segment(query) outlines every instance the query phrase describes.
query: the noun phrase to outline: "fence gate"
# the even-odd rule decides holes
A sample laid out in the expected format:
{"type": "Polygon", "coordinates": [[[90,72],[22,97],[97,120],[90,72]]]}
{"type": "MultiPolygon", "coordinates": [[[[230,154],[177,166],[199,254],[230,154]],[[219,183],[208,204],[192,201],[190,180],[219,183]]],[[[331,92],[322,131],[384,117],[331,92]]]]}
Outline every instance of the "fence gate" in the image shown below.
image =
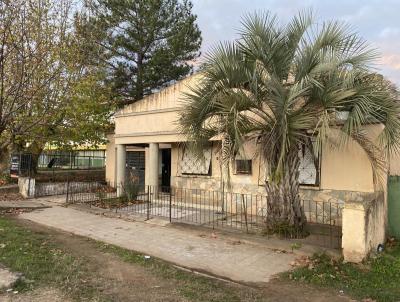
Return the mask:
{"type": "Polygon", "coordinates": [[[388,215],[389,229],[390,235],[400,238],[400,176],[390,176],[388,183],[388,215]]]}

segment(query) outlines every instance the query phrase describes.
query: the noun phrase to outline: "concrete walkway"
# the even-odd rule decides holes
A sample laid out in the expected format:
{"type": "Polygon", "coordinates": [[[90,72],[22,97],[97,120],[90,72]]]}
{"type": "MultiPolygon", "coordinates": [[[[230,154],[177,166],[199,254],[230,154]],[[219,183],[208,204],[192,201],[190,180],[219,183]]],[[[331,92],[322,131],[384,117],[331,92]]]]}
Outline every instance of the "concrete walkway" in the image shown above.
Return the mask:
{"type": "Polygon", "coordinates": [[[258,244],[244,243],[240,241],[230,240],[226,237],[215,236],[210,230],[198,230],[178,228],[143,222],[130,222],[115,218],[109,218],[65,207],[53,206],[54,207],[27,213],[22,213],[19,217],[41,224],[129,249],[148,255],[154,256],[187,268],[210,273],[214,275],[240,282],[267,282],[276,274],[291,269],[290,263],[295,260],[296,255],[272,250],[258,244]]]}

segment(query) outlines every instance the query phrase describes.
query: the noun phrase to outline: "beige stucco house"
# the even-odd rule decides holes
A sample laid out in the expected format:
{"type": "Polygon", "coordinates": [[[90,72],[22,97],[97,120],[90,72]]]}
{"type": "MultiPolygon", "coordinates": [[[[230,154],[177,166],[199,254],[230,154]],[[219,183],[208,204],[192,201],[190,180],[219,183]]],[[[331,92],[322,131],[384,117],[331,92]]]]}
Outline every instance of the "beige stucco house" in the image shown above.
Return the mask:
{"type": "MultiPolygon", "coordinates": [[[[115,134],[109,135],[106,153],[106,179],[112,183],[124,182],[127,165],[134,168],[142,184],[154,186],[169,186],[183,188],[194,188],[219,191],[225,188],[221,170],[219,148],[220,140],[211,141],[209,147],[204,150],[205,160],[200,162],[184,147],[185,137],[180,134],[177,127],[177,119],[182,107],[181,101],[182,93],[199,79],[199,75],[193,75],[118,111],[115,115],[115,134]]],[[[322,148],[318,161],[304,151],[300,169],[301,191],[303,198],[314,202],[325,201],[336,202],[343,205],[343,235],[342,244],[344,256],[348,260],[358,261],[363,258],[380,243],[385,241],[386,215],[386,183],[377,189],[374,185],[371,165],[366,155],[356,143],[350,143],[347,147],[340,149],[327,145],[322,148]]],[[[258,193],[262,194],[264,190],[263,185],[266,179],[264,164],[255,152],[256,146],[250,142],[245,148],[244,155],[232,163],[230,170],[231,190],[235,192],[258,193]]],[[[377,124],[366,127],[371,138],[378,137],[383,125],[377,124]]]]}

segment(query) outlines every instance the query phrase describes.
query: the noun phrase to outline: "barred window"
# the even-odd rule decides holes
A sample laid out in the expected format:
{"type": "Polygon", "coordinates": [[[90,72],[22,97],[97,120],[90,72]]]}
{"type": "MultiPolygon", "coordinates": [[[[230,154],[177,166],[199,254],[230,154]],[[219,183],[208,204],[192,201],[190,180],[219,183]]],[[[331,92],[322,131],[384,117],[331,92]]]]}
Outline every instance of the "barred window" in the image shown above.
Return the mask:
{"type": "Polygon", "coordinates": [[[206,175],[211,175],[211,156],[212,154],[211,147],[203,149],[203,158],[199,158],[189,150],[190,149],[185,148],[183,154],[180,164],[181,174],[206,175]]]}
{"type": "Polygon", "coordinates": [[[300,162],[299,171],[299,183],[303,185],[319,185],[319,155],[309,148],[304,145],[302,145],[299,151],[300,162]]]}
{"type": "Polygon", "coordinates": [[[239,160],[235,160],[235,173],[238,174],[244,174],[251,175],[252,173],[252,160],[248,160],[238,159],[239,160]]]}

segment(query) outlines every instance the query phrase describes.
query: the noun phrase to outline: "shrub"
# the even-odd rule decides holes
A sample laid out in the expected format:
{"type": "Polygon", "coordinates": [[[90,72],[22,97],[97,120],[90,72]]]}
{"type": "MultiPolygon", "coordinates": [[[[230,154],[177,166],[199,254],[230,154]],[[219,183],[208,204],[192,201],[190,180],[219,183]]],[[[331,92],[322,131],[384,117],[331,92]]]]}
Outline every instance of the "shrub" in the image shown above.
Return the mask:
{"type": "Polygon", "coordinates": [[[139,184],[136,183],[132,181],[126,181],[122,186],[123,193],[123,197],[128,201],[132,201],[136,200],[139,193],[140,188],[139,184]]]}

